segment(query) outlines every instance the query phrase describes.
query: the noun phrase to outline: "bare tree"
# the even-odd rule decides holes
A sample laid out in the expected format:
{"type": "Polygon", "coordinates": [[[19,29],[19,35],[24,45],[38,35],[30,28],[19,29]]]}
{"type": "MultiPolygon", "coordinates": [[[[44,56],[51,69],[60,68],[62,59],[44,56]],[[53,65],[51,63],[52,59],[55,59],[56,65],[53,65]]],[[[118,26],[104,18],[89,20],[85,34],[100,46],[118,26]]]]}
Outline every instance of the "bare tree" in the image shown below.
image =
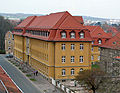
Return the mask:
{"type": "Polygon", "coordinates": [[[104,79],[103,80],[105,73],[103,71],[97,68],[92,68],[94,69],[88,70],[80,71],[78,75],[76,76],[76,80],[77,80],[79,84],[84,84],[88,87],[87,88],[92,90],[94,92],[92,93],[96,93],[96,90],[99,89],[100,84],[102,84],[104,79]]]}

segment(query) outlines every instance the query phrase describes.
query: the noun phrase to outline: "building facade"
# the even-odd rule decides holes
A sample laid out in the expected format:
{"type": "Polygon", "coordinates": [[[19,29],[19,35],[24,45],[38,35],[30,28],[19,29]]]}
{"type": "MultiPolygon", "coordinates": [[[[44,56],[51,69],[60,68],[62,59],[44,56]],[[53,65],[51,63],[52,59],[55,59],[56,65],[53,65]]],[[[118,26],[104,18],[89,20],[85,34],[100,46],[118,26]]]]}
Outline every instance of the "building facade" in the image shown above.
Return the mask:
{"type": "Polygon", "coordinates": [[[91,57],[91,62],[94,62],[92,63],[96,62],[100,62],[100,46],[105,44],[111,37],[106,33],[104,31],[100,26],[84,26],[90,30],[90,32],[92,39],[92,45],[91,52],[92,50],[91,57]]]}
{"type": "Polygon", "coordinates": [[[5,48],[6,54],[13,54],[14,41],[12,32],[10,31],[8,31],[5,36],[5,48]]]}
{"type": "Polygon", "coordinates": [[[86,69],[91,69],[91,43],[92,39],[90,35],[89,30],[85,28],[81,22],[77,21],[70,13],[66,11],[66,12],[53,13],[49,15],[43,16],[31,16],[25,19],[22,23],[17,26],[13,32],[14,36],[14,56],[18,59],[20,60],[28,63],[46,77],[51,79],[54,80],[59,80],[74,79],[78,72],[83,70],[86,69]]]}
{"type": "Polygon", "coordinates": [[[104,71],[108,73],[110,74],[108,75],[115,76],[120,76],[120,33],[118,33],[110,39],[103,45],[101,47],[101,54],[100,52],[101,56],[101,64],[100,64],[104,71]]]}

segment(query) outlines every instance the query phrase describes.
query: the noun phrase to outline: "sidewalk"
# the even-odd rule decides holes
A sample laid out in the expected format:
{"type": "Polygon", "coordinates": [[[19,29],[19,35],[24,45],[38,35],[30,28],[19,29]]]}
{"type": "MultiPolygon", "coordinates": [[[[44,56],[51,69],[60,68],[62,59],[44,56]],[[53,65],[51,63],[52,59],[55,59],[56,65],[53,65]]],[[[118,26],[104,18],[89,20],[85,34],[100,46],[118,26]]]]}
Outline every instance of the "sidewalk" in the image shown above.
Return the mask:
{"type": "Polygon", "coordinates": [[[39,90],[43,93],[64,93],[62,90],[57,88],[45,79],[43,77],[39,72],[37,76],[35,76],[33,72],[36,70],[32,68],[30,68],[32,67],[28,65],[23,63],[22,64],[19,62],[13,59],[9,59],[9,63],[10,62],[16,66],[16,67],[22,71],[22,72],[27,78],[30,82],[32,82],[32,84],[34,84],[38,89],[39,87],[39,90]],[[30,79],[30,78],[35,79],[32,81],[30,79]],[[25,75],[30,75],[28,77],[25,75]]]}

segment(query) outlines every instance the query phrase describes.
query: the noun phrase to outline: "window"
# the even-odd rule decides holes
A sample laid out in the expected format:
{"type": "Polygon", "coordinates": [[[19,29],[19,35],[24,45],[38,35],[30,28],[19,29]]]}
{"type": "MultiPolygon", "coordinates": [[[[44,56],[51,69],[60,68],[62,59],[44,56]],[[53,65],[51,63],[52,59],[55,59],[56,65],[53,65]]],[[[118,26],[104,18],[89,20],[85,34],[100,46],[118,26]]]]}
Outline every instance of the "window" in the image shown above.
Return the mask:
{"type": "Polygon", "coordinates": [[[91,51],[94,51],[94,48],[92,46],[91,51]]]}
{"type": "Polygon", "coordinates": [[[83,50],[83,44],[80,44],[80,50],[83,50]]]}
{"type": "Polygon", "coordinates": [[[65,50],[65,44],[62,44],[62,48],[61,46],[62,50],[65,50]]]}
{"type": "Polygon", "coordinates": [[[94,60],[94,56],[92,54],[91,59],[92,60],[94,60]]]}
{"type": "Polygon", "coordinates": [[[71,75],[74,75],[74,69],[71,69],[71,75]]]}
{"type": "Polygon", "coordinates": [[[82,63],[83,63],[83,56],[80,56],[79,62],[82,63]]]}
{"type": "Polygon", "coordinates": [[[65,76],[65,69],[62,69],[62,76],[65,76]]]}
{"type": "Polygon", "coordinates": [[[71,44],[71,50],[74,50],[75,46],[74,44],[71,44]]]}
{"type": "Polygon", "coordinates": [[[9,40],[8,43],[9,44],[12,42],[9,40]]]}
{"type": "Polygon", "coordinates": [[[101,33],[98,33],[98,35],[101,35],[101,33]]]}
{"type": "Polygon", "coordinates": [[[83,68],[80,68],[80,71],[83,71],[83,68]]]}
{"type": "Polygon", "coordinates": [[[116,44],[116,42],[113,42],[113,44],[116,44]]]}
{"type": "Polygon", "coordinates": [[[100,48],[98,48],[98,51],[100,51],[100,48]]]}
{"type": "Polygon", "coordinates": [[[70,35],[71,38],[75,38],[75,32],[71,32],[70,35]]]}
{"type": "Polygon", "coordinates": [[[98,44],[102,44],[102,40],[99,39],[98,42],[98,44]]]}
{"type": "Polygon", "coordinates": [[[80,34],[80,38],[84,38],[84,33],[82,31],[80,34]]]}
{"type": "Polygon", "coordinates": [[[14,35],[12,35],[12,40],[14,40],[14,35]]]}
{"type": "Polygon", "coordinates": [[[8,37],[10,38],[10,32],[8,37]]]}
{"type": "Polygon", "coordinates": [[[74,60],[74,56],[71,56],[71,61],[73,64],[74,60]]]}
{"type": "Polygon", "coordinates": [[[66,38],[66,32],[62,32],[61,34],[61,38],[66,38]]]}
{"type": "Polygon", "coordinates": [[[12,47],[8,47],[8,50],[12,49],[10,48],[12,47]]]}
{"type": "Polygon", "coordinates": [[[67,57],[63,56],[62,57],[62,63],[64,63],[65,62],[65,58],[67,57]]]}
{"type": "Polygon", "coordinates": [[[94,41],[92,41],[92,44],[94,44],[94,41]]]}
{"type": "Polygon", "coordinates": [[[98,56],[98,60],[100,60],[100,56],[98,56]]]}

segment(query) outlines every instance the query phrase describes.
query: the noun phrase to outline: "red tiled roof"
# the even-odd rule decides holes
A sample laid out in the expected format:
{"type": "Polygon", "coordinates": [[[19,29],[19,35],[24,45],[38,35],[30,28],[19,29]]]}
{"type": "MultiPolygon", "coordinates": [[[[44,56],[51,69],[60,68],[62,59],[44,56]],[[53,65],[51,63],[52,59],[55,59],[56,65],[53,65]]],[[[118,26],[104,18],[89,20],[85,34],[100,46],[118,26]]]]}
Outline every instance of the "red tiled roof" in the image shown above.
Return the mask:
{"type": "Polygon", "coordinates": [[[101,47],[111,48],[116,49],[120,49],[120,32],[118,33],[110,39],[103,45],[101,47]]]}
{"type": "MultiPolygon", "coordinates": [[[[82,24],[77,21],[79,20],[76,20],[74,16],[72,16],[69,12],[65,11],[66,12],[53,13],[49,15],[43,16],[38,16],[30,18],[29,17],[22,22],[22,23],[17,26],[17,27],[21,27],[21,30],[23,26],[24,27],[23,30],[24,31],[21,35],[22,35],[30,37],[37,38],[45,40],[60,41],[83,41],[81,40],[86,41],[92,41],[90,34],[89,36],[89,32],[87,29],[86,32],[85,29],[86,29],[82,24]],[[49,37],[38,36],[36,35],[31,35],[27,33],[25,33],[25,30],[38,30],[38,31],[40,30],[45,31],[43,30],[50,32],[50,33],[49,37]],[[62,39],[60,34],[62,33],[59,31],[63,31],[64,29],[67,33],[67,37],[66,39],[62,39]],[[84,39],[80,39],[78,36],[79,32],[83,30],[84,32],[85,31],[85,39],[84,37],[84,39]],[[74,30],[76,34],[76,38],[74,39],[72,39],[70,38],[70,34],[68,34],[72,31],[74,30]],[[26,21],[28,22],[25,22],[26,21]]],[[[14,32],[13,30],[13,34],[15,34],[20,35],[20,33],[18,32],[14,32]]]]}
{"type": "Polygon", "coordinates": [[[22,28],[23,28],[29,25],[31,21],[34,21],[32,20],[36,17],[34,16],[30,16],[28,17],[21,22],[20,24],[15,27],[15,29],[19,28],[17,29],[22,28]]]}
{"type": "Polygon", "coordinates": [[[100,26],[85,26],[86,28],[90,30],[91,37],[94,38],[110,38],[110,36],[106,33],[104,31],[100,26]]]}
{"type": "Polygon", "coordinates": [[[13,93],[11,92],[18,93],[22,93],[18,88],[13,82],[11,79],[2,68],[0,65],[0,81],[1,79],[7,89],[9,93],[13,93]]]}
{"type": "Polygon", "coordinates": [[[84,22],[82,16],[73,16],[79,23],[84,24],[84,22]]]}
{"type": "Polygon", "coordinates": [[[120,59],[120,56],[117,56],[114,58],[119,59],[120,59]]]}
{"type": "Polygon", "coordinates": [[[113,33],[117,33],[119,31],[115,28],[117,27],[111,27],[110,25],[109,29],[106,30],[108,31],[112,31],[113,33]]]}

